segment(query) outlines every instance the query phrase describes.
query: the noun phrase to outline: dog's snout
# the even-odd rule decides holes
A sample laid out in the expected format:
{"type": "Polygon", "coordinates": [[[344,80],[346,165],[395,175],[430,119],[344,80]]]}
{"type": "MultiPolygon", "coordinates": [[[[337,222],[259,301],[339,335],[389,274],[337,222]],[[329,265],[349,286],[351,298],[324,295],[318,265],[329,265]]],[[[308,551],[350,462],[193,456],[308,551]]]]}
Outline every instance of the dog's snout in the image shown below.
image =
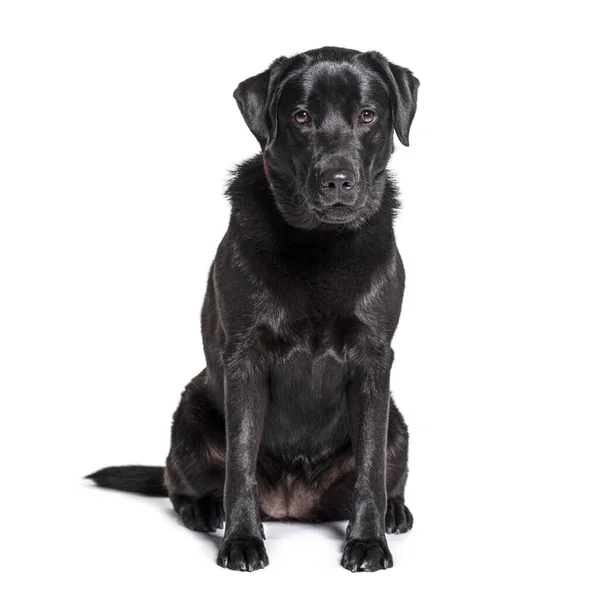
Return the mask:
{"type": "Polygon", "coordinates": [[[330,169],[323,172],[321,176],[321,186],[324,191],[329,191],[336,192],[338,196],[343,192],[347,192],[356,186],[356,178],[353,171],[346,169],[330,169]]]}

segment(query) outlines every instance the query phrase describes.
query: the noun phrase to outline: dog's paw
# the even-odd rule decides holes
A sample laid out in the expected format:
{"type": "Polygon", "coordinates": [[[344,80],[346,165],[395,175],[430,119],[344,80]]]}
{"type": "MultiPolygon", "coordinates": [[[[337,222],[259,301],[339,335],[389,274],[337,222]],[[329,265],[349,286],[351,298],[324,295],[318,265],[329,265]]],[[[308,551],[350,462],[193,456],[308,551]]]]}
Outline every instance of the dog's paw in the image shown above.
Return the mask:
{"type": "Polygon", "coordinates": [[[210,496],[207,496],[199,499],[185,499],[179,508],[179,515],[184,526],[194,531],[205,532],[213,532],[223,527],[224,521],[224,515],[223,502],[210,496]]]}
{"type": "Polygon", "coordinates": [[[390,534],[392,533],[399,534],[405,533],[413,528],[413,515],[406,505],[400,500],[389,498],[387,504],[385,523],[386,532],[390,534]]]}
{"type": "Polygon", "coordinates": [[[263,541],[256,538],[250,539],[232,539],[224,540],[218,555],[217,562],[219,566],[233,570],[244,571],[254,571],[268,566],[269,562],[265,547],[263,541]]]}
{"type": "Polygon", "coordinates": [[[365,540],[351,539],[346,541],[341,562],[341,565],[352,572],[365,571],[371,572],[379,570],[391,568],[393,565],[393,559],[386,542],[385,539],[375,539],[365,540]]]}

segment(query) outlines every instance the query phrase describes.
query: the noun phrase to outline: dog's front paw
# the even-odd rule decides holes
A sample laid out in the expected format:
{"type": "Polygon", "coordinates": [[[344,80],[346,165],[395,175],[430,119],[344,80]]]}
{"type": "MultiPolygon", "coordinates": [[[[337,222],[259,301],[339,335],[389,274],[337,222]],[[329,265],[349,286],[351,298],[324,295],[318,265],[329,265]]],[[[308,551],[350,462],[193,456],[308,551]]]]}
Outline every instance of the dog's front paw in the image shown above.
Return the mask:
{"type": "Polygon", "coordinates": [[[250,539],[232,539],[224,540],[218,555],[217,562],[219,566],[233,570],[244,571],[252,571],[264,568],[269,564],[268,558],[264,544],[262,540],[255,538],[250,539]]]}
{"type": "Polygon", "coordinates": [[[383,569],[387,569],[393,567],[393,559],[386,542],[385,539],[371,539],[367,540],[351,539],[346,541],[343,553],[341,565],[352,572],[365,571],[371,572],[383,569]]]}
{"type": "Polygon", "coordinates": [[[412,529],[413,523],[413,517],[411,512],[405,504],[400,500],[390,498],[388,499],[385,523],[385,527],[388,534],[394,533],[398,534],[402,534],[412,529]]]}

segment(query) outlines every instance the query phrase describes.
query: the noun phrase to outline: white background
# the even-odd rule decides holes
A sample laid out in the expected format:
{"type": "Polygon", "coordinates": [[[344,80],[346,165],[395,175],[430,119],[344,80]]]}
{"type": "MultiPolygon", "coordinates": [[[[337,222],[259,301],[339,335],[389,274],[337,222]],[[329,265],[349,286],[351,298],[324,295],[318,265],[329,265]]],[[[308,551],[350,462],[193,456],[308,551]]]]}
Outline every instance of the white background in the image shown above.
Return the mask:
{"type": "Polygon", "coordinates": [[[1,563],[0,594],[5,598],[208,598],[244,594],[266,598],[469,598],[590,598],[591,538],[592,267],[592,110],[590,22],[583,2],[239,2],[20,2],[0,3],[0,359],[1,563]],[[258,150],[231,96],[237,82],[264,69],[275,57],[324,45],[377,49],[421,79],[418,110],[409,148],[398,147],[392,163],[401,184],[403,208],[395,230],[409,276],[402,318],[395,342],[394,395],[412,431],[408,501],[417,519],[414,531],[391,542],[397,566],[388,572],[353,575],[338,567],[343,526],[267,525],[269,569],[251,574],[226,572],[215,566],[218,538],[189,532],[178,524],[167,502],[94,489],[80,477],[109,464],[163,464],[168,448],[169,424],[183,386],[204,366],[198,318],[209,266],[229,218],[222,192],[230,167],[258,150]]]}

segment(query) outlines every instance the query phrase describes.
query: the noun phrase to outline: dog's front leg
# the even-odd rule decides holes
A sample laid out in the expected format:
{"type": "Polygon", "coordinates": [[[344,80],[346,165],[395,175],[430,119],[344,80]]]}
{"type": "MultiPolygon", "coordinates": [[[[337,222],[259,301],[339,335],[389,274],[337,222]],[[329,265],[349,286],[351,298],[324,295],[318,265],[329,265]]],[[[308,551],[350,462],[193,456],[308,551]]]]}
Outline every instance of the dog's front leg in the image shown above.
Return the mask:
{"type": "Polygon", "coordinates": [[[264,537],[259,510],[256,476],[256,464],[269,392],[266,374],[244,363],[239,357],[231,355],[225,365],[225,410],[226,432],[226,474],[224,494],[225,524],[224,538],[217,561],[220,566],[234,570],[251,571],[263,568],[269,564],[263,541],[264,537]]]}
{"type": "Polygon", "coordinates": [[[386,497],[386,449],[388,416],[390,396],[389,387],[389,375],[392,355],[390,349],[386,349],[382,358],[370,365],[356,367],[347,388],[347,397],[352,441],[357,473],[353,501],[353,507],[342,558],[342,566],[352,571],[373,571],[393,567],[393,560],[386,541],[385,531],[386,497]]]}

